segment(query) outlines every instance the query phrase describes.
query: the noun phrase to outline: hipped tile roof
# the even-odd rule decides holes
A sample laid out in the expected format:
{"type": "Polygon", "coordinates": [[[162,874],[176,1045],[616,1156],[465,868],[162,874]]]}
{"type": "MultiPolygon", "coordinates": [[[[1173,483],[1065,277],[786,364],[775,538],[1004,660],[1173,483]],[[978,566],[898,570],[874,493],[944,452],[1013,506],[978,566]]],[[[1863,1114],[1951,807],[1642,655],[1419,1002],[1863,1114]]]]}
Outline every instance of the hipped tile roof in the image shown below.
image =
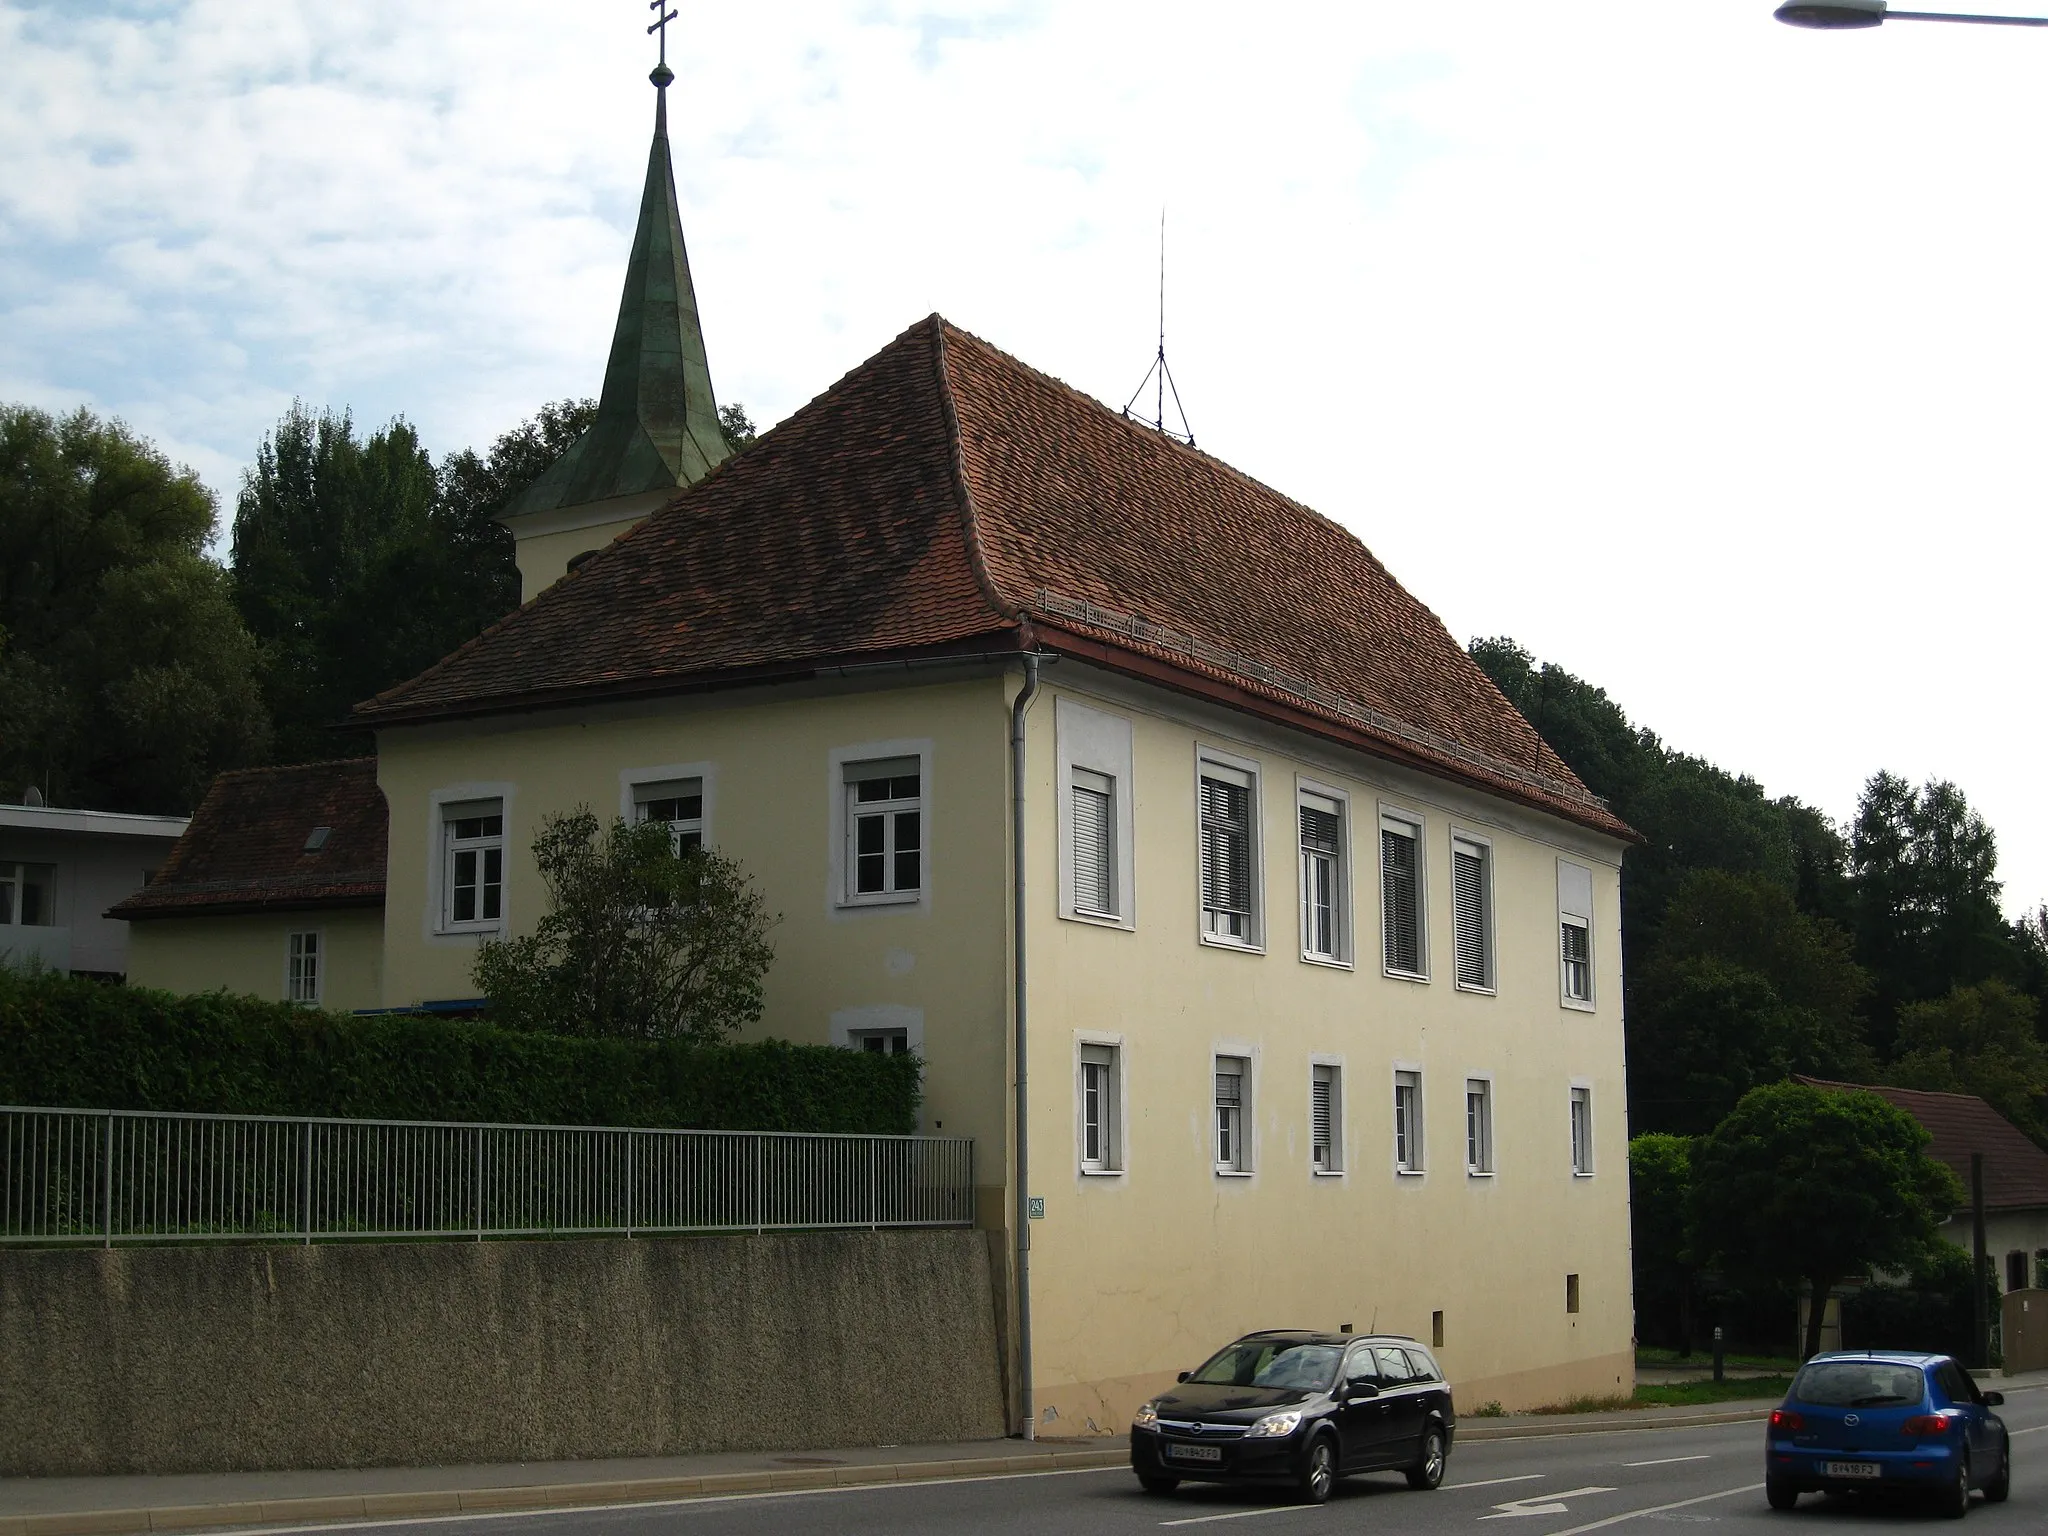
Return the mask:
{"type": "Polygon", "coordinates": [[[1802,1076],[1797,1080],[1813,1086],[1842,1091],[1863,1091],[1877,1094],[1918,1121],[1930,1134],[1929,1154],[1954,1169],[1968,1196],[1971,1153],[1983,1153],[1986,1209],[2048,1209],[2048,1154],[1979,1096],[1874,1085],[1854,1084],[1802,1076]]]}
{"type": "Polygon", "coordinates": [[[861,661],[1037,648],[1087,659],[1488,788],[1622,839],[1634,834],[1587,791],[1442,626],[1347,530],[1207,455],[1134,423],[934,315],[917,324],[772,431],[505,620],[416,678],[358,707],[357,718],[376,726],[791,675],[861,661]]]}
{"type": "Polygon", "coordinates": [[[190,824],[151,883],[110,910],[108,916],[133,920],[234,913],[244,911],[380,905],[384,899],[387,859],[387,807],[377,782],[375,757],[224,772],[214,780],[190,824]],[[307,852],[308,837],[318,826],[330,829],[322,847],[307,852]]]}

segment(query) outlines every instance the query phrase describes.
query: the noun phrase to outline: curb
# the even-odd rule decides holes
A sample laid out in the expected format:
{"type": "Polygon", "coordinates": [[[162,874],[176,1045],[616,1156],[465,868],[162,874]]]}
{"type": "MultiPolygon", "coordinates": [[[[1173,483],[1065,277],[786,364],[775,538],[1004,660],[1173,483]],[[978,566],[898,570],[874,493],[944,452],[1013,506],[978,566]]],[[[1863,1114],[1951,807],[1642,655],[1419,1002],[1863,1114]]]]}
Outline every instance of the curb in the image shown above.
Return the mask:
{"type": "Polygon", "coordinates": [[[129,1536],[139,1533],[526,1510],[534,1511],[655,1502],[709,1496],[917,1482],[950,1478],[1008,1476],[1046,1471],[1128,1466],[1128,1450],[1075,1450],[1043,1454],[616,1481],[312,1497],[227,1503],[0,1516],[0,1536],[129,1536]]]}

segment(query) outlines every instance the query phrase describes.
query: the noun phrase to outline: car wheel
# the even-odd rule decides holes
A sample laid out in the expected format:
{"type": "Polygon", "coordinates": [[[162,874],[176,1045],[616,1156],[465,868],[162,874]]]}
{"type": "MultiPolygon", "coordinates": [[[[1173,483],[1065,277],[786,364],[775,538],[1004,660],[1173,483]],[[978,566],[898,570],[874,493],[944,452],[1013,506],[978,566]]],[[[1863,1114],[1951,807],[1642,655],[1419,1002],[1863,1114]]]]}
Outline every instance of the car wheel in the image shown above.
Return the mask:
{"type": "Polygon", "coordinates": [[[1423,1491],[1434,1490],[1441,1485],[1446,1468],[1445,1440],[1440,1427],[1432,1425],[1424,1433],[1420,1460],[1404,1470],[1409,1488],[1423,1491]]]}
{"type": "Polygon", "coordinates": [[[1999,1469],[1996,1477],[1983,1483],[1982,1489],[1987,1503],[2003,1503],[2008,1499],[2010,1488],[2010,1442],[2008,1437],[2002,1442],[1999,1469]]]}
{"type": "Polygon", "coordinates": [[[1765,1488],[1768,1505],[1774,1510],[1787,1511],[1795,1508],[1799,1495],[1799,1490],[1791,1484],[1775,1479],[1767,1479],[1765,1488]]]}
{"type": "Polygon", "coordinates": [[[1966,1515],[1969,1507],[1971,1483],[1969,1461],[1967,1452],[1959,1453],[1956,1474],[1950,1486],[1942,1492],[1940,1512],[1945,1518],[1960,1519],[1966,1515]]]}
{"type": "Polygon", "coordinates": [[[1139,1474],[1140,1486],[1146,1494],[1158,1496],[1171,1495],[1177,1488],[1181,1479],[1168,1476],[1158,1476],[1139,1474]]]}
{"type": "Polygon", "coordinates": [[[1307,1450],[1299,1485],[1299,1494],[1302,1502],[1319,1505],[1327,1502],[1335,1485],[1337,1472],[1336,1444],[1332,1436],[1326,1433],[1313,1440],[1307,1450]]]}

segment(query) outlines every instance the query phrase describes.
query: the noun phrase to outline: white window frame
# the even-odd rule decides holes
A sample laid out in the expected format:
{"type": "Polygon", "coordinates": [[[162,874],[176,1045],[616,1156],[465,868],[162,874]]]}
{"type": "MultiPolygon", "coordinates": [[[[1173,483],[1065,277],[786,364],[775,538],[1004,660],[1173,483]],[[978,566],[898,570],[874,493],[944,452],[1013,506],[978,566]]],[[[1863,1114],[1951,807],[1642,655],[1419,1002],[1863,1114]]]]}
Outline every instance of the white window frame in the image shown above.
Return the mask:
{"type": "Polygon", "coordinates": [[[1420,1063],[1396,1061],[1391,1077],[1393,1121],[1390,1150],[1396,1175],[1403,1178],[1421,1178],[1427,1171],[1427,1137],[1426,1082],[1420,1063]],[[1412,1089],[1410,1124],[1403,1130],[1399,1096],[1404,1087],[1412,1089]],[[1404,1134],[1408,1145],[1405,1158],[1403,1152],[1404,1134]]]}
{"type": "Polygon", "coordinates": [[[836,915],[879,909],[898,912],[929,909],[934,885],[933,770],[935,756],[931,739],[873,742],[830,750],[827,780],[831,850],[827,908],[836,915]],[[920,887],[915,891],[854,892],[855,867],[853,855],[855,782],[848,774],[868,764],[878,765],[912,759],[917,761],[919,793],[915,799],[889,803],[893,813],[914,808],[920,815],[920,887]]]}
{"type": "Polygon", "coordinates": [[[1381,802],[1375,836],[1374,868],[1378,875],[1378,902],[1380,914],[1380,946],[1383,974],[1392,979],[1421,983],[1430,981],[1429,882],[1425,818],[1419,813],[1391,803],[1381,802]],[[1418,969],[1410,971],[1395,968],[1390,961],[1389,918],[1386,899],[1387,881],[1383,836],[1392,829],[1389,822],[1403,828],[1413,842],[1416,864],[1416,916],[1418,969]]]}
{"type": "MultiPolygon", "coordinates": [[[[704,848],[712,847],[716,788],[716,765],[708,762],[654,765],[623,770],[620,774],[619,816],[631,826],[642,820],[641,807],[645,802],[642,791],[657,786],[677,785],[692,780],[697,782],[701,799],[700,815],[695,825],[704,848]]],[[[671,823],[672,827],[687,829],[688,823],[671,823]]]]}
{"type": "Polygon", "coordinates": [[[421,913],[422,938],[431,946],[469,946],[478,938],[509,932],[514,908],[511,875],[511,855],[516,786],[509,781],[477,782],[446,785],[429,791],[424,831],[426,900],[421,913]],[[505,852],[498,921],[451,926],[448,922],[446,808],[493,800],[499,801],[505,832],[505,852]]]}
{"type": "Polygon", "coordinates": [[[292,929],[286,934],[284,999],[298,1006],[319,1007],[323,999],[327,954],[327,946],[324,928],[292,929]],[[298,988],[304,956],[302,940],[313,939],[312,970],[312,986],[305,995],[299,995],[298,988]]]}
{"type": "Polygon", "coordinates": [[[1057,826],[1059,866],[1059,914],[1062,919],[1099,927],[1134,931],[1136,924],[1136,889],[1134,875],[1134,781],[1131,720],[1097,710],[1062,695],[1055,698],[1057,826]],[[1113,911],[1094,911],[1077,905],[1075,877],[1074,775],[1078,771],[1110,780],[1111,852],[1110,878],[1113,911]]]}
{"type": "Polygon", "coordinates": [[[1216,1176],[1226,1178],[1249,1178],[1255,1173],[1254,1136],[1256,1099],[1253,1056],[1248,1048],[1238,1045],[1217,1046],[1211,1053],[1210,1090],[1210,1134],[1212,1162],[1216,1176]],[[1230,1156],[1225,1156],[1225,1136],[1224,1105],[1218,1100],[1220,1069],[1225,1062],[1236,1062],[1238,1066],[1238,1102],[1229,1134],[1230,1156]]]}
{"type": "Polygon", "coordinates": [[[1075,1155],[1078,1173],[1084,1178],[1116,1178],[1127,1172],[1125,1043],[1122,1036],[1076,1032],[1074,1050],[1075,1155]],[[1091,1159],[1088,1147],[1089,1067],[1106,1067],[1106,1083],[1099,1089],[1096,1105],[1099,1115],[1097,1155],[1091,1159]]]}
{"type": "Polygon", "coordinates": [[[1198,743],[1195,758],[1195,818],[1196,912],[1200,942],[1214,947],[1253,953],[1265,952],[1265,899],[1263,857],[1263,827],[1264,801],[1261,770],[1258,761],[1198,743]],[[1202,781],[1206,776],[1226,780],[1234,775],[1245,779],[1248,792],[1247,819],[1248,898],[1247,932],[1241,937],[1213,931],[1202,885],[1202,781]],[[1208,772],[1211,768],[1225,770],[1221,775],[1208,772]]]}
{"type": "Polygon", "coordinates": [[[58,872],[56,864],[40,860],[8,858],[0,861],[0,884],[10,888],[7,926],[43,928],[61,926],[56,917],[58,872]],[[44,907],[40,922],[33,924],[24,923],[24,894],[31,882],[26,870],[31,868],[48,871],[47,880],[38,884],[44,895],[44,907]]]}
{"type": "Polygon", "coordinates": [[[1469,1072],[1465,1075],[1466,1171],[1470,1178],[1493,1178],[1497,1171],[1496,1123],[1493,1072],[1469,1072]],[[1478,1161],[1474,1159],[1472,1102],[1476,1090],[1482,1099],[1482,1112],[1478,1137],[1478,1161]]]}
{"type": "Polygon", "coordinates": [[[1344,1064],[1342,1056],[1310,1056],[1308,1119],[1309,1164],[1312,1175],[1319,1178],[1341,1178],[1346,1170],[1345,1141],[1344,1064]],[[1328,1161],[1319,1167],[1315,1159],[1315,1091],[1320,1074],[1326,1074],[1330,1085],[1328,1161]]]}
{"type": "Polygon", "coordinates": [[[924,1018],[922,1008],[897,1005],[873,1005],[836,1010],[829,1018],[829,1034],[832,1045],[849,1049],[862,1049],[867,1041],[878,1036],[901,1035],[910,1054],[922,1055],[924,1047],[924,1018]]]}
{"type": "Polygon", "coordinates": [[[455,937],[499,935],[509,929],[510,913],[511,833],[510,796],[475,785],[471,792],[447,791],[432,795],[432,856],[430,863],[434,905],[429,914],[437,935],[455,937]],[[470,919],[457,919],[454,914],[456,858],[462,851],[475,851],[486,860],[493,842],[499,853],[498,915],[494,918],[479,915],[470,919]],[[499,817],[500,829],[495,838],[484,837],[467,842],[464,848],[458,848],[453,833],[457,823],[476,815],[499,817]]]}
{"type": "Polygon", "coordinates": [[[1561,858],[1557,862],[1557,942],[1559,959],[1559,994],[1561,1007],[1589,1013],[1597,1009],[1597,987],[1593,938],[1593,912],[1572,910],[1577,906],[1593,907],[1591,866],[1561,858]],[[1568,926],[1578,928],[1585,936],[1586,991],[1584,996],[1575,996],[1570,985],[1570,963],[1564,951],[1564,929],[1568,926]],[[1584,896],[1574,895],[1568,888],[1581,882],[1575,877],[1583,877],[1584,896]]]}
{"type": "Polygon", "coordinates": [[[1494,846],[1491,838],[1469,831],[1454,824],[1450,829],[1450,862],[1452,893],[1452,978],[1456,990],[1481,995],[1496,995],[1498,987],[1498,962],[1495,914],[1496,876],[1494,846]],[[1459,926],[1456,883],[1458,855],[1475,851],[1479,860],[1482,885],[1480,918],[1484,963],[1484,981],[1469,981],[1464,978],[1457,942],[1459,926]]]}
{"type": "Polygon", "coordinates": [[[1351,797],[1344,790],[1297,775],[1294,820],[1301,959],[1306,963],[1349,970],[1354,968],[1354,949],[1351,846],[1353,841],[1351,797]],[[1332,951],[1320,952],[1314,946],[1310,902],[1310,854],[1301,841],[1301,813],[1304,808],[1327,809],[1321,805],[1310,807],[1310,801],[1322,801],[1335,806],[1338,819],[1338,844],[1334,859],[1335,898],[1332,915],[1332,951]]]}
{"type": "Polygon", "coordinates": [[[1597,1170],[1595,1151],[1596,1122],[1594,1115],[1593,1085],[1588,1079],[1573,1079],[1570,1085],[1569,1101],[1569,1150],[1573,1176],[1579,1178],[1593,1178],[1597,1170]],[[1582,1135],[1580,1124],[1582,1104],[1584,1127],[1582,1135]]]}

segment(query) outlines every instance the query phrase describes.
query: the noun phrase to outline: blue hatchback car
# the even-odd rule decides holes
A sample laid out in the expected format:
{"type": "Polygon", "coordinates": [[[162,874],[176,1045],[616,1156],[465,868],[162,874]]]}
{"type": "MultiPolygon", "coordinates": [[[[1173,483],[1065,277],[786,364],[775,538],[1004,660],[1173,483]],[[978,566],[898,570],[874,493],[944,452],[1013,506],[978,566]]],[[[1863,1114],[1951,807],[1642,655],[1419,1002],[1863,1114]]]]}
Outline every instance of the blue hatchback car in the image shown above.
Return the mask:
{"type": "Polygon", "coordinates": [[[2010,1488],[2009,1435],[1994,1409],[2004,1402],[2001,1393],[1981,1391],[1966,1371],[1950,1356],[1879,1351],[1817,1355],[1799,1370],[1782,1405],[1770,1415],[1766,1451],[1766,1493],[1772,1509],[1791,1510],[1802,1492],[1922,1492],[1938,1496],[1944,1514],[1959,1519],[1966,1513],[1972,1488],[1981,1490],[1988,1502],[2004,1502],[2010,1488]]]}

